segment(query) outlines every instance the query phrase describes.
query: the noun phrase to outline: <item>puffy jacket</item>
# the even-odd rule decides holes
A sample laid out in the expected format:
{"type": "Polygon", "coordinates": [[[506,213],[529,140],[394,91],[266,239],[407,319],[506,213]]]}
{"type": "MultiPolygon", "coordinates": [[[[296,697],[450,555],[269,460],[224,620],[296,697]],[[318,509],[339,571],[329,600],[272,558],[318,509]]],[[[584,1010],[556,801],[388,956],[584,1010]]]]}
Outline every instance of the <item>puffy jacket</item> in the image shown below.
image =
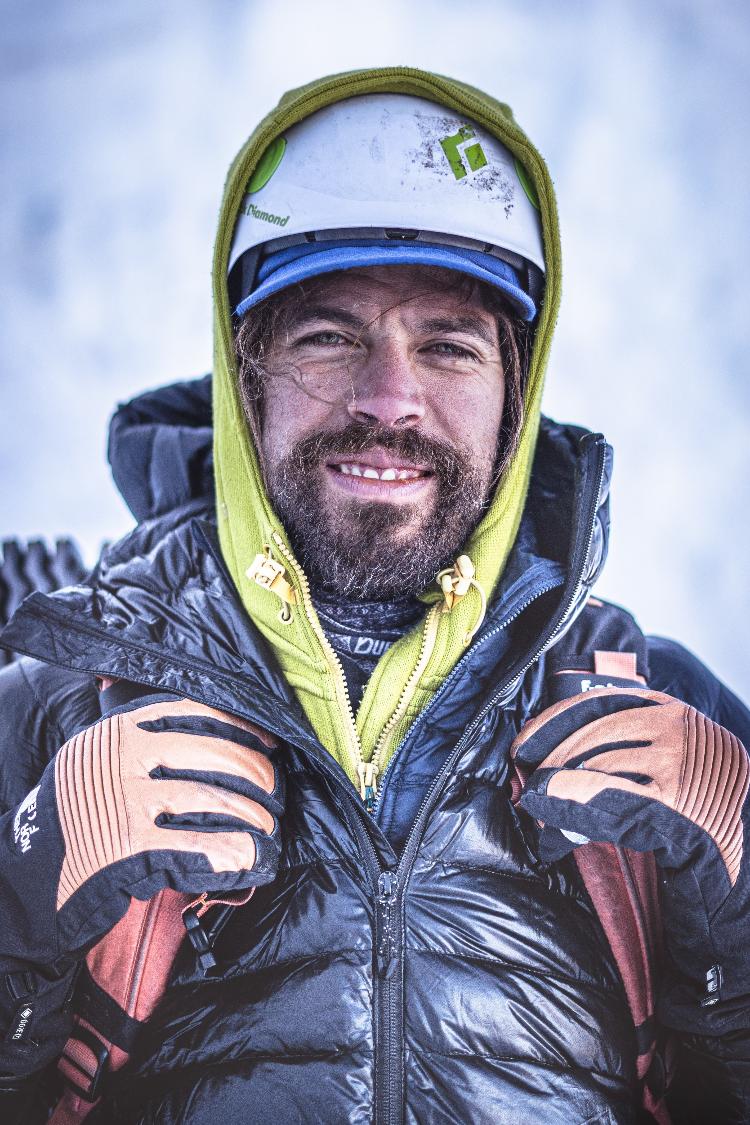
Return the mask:
{"type": "MultiPolygon", "coordinates": [[[[375,814],[369,817],[344,771],[319,743],[268,648],[241,605],[220,556],[211,509],[209,385],[206,380],[157,392],[123,409],[114,422],[110,452],[115,476],[141,522],[129,536],[105,552],[88,585],[27,599],[2,638],[27,658],[1,672],[0,798],[7,809],[24,796],[63,741],[99,716],[93,676],[107,675],[174,691],[254,721],[283,739],[288,786],[282,865],[277,879],[235,913],[217,942],[218,971],[206,978],[189,947],[183,948],[161,1007],[142,1033],[128,1067],[110,1079],[90,1121],[98,1123],[337,1122],[466,1122],[623,1123],[637,1120],[634,1037],[620,981],[596,916],[569,859],[546,867],[537,858],[533,829],[520,821],[510,801],[507,754],[513,736],[543,704],[548,659],[557,639],[583,637],[589,607],[581,608],[605,558],[610,452],[602,436],[543,422],[524,521],[483,628],[403,741],[384,778],[375,814]]],[[[708,1014],[704,1036],[681,1036],[683,1105],[676,1120],[747,1121],[747,1031],[716,1037],[708,1014]]],[[[650,685],[683,698],[750,742],[750,714],[699,662],[671,641],[649,642],[650,685]]],[[[660,1007],[666,1023],[670,1018],[668,974],[660,1007]]]]}

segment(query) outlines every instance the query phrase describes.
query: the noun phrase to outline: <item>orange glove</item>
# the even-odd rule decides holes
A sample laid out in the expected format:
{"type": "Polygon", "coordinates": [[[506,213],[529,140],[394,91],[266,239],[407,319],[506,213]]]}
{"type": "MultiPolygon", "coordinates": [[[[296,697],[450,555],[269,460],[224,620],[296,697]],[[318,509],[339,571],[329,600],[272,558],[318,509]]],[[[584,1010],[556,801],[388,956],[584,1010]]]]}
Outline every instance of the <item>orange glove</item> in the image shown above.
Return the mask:
{"type": "Polygon", "coordinates": [[[615,688],[594,690],[556,703],[525,726],[511,747],[511,756],[530,773],[519,803],[541,825],[540,848],[543,859],[552,860],[593,839],[643,852],[651,851],[664,872],[663,903],[665,934],[673,960],[685,978],[699,985],[704,1006],[729,997],[744,1004],[750,994],[750,957],[747,953],[747,920],[750,915],[750,865],[744,859],[745,803],[750,777],[750,763],[743,745],[733,734],[683,702],[653,690],[615,688]]]}
{"type": "Polygon", "coordinates": [[[83,950],[110,929],[125,912],[131,897],[147,899],[164,887],[190,893],[247,889],[274,879],[280,852],[279,817],[283,809],[282,783],[273,758],[274,739],[247,722],[185,699],[159,696],[118,711],[70,739],[49,764],[40,783],[17,810],[0,819],[0,901],[3,911],[0,957],[44,964],[83,950]]]}

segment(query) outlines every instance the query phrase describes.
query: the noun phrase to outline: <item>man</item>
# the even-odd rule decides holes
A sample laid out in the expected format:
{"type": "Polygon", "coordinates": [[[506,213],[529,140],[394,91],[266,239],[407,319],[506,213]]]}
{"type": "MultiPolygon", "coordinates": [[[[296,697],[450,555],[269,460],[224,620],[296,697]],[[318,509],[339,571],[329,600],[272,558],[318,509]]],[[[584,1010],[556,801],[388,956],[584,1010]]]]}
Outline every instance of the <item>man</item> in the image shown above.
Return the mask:
{"type": "Polygon", "coordinates": [[[665,1120],[658,1073],[667,1031],[678,1065],[670,1096],[675,1120],[747,1120],[750,969],[743,942],[749,871],[742,849],[750,715],[705,668],[673,642],[646,640],[628,616],[588,597],[605,556],[610,455],[602,437],[540,419],[540,393],[560,291],[559,243],[552,185],[541,158],[503,106],[457,82],[402,68],[337,76],[290,94],[248,141],[229,173],[216,248],[212,463],[207,381],[148,395],[118,413],[110,436],[113,472],[140,525],[103,557],[89,585],[26,601],[2,639],[30,658],[4,671],[3,818],[3,1074],[9,1106],[40,1091],[70,1029],[70,990],[95,992],[80,961],[129,906],[167,886],[187,893],[248,891],[215,941],[209,976],[190,946],[182,946],[167,992],[146,1026],[131,1028],[130,1061],[106,1078],[88,1121],[548,1122],[634,1122],[640,1112],[643,1042],[659,1041],[646,1082],[658,1120],[665,1120]],[[659,973],[656,1024],[635,1027],[615,955],[573,860],[594,839],[656,858],[667,952],[659,973]],[[94,678],[119,692],[102,722],[94,678]]]}

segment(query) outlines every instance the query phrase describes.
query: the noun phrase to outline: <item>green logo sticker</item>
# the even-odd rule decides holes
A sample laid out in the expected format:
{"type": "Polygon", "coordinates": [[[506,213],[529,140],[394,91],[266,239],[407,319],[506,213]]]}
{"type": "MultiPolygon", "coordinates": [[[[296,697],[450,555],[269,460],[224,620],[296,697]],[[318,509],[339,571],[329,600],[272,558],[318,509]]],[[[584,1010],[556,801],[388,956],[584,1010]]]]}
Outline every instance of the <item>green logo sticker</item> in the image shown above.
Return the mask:
{"type": "Polygon", "coordinates": [[[278,168],[283,158],[286,147],[286,139],[278,136],[271,144],[263,154],[249,181],[246,189],[248,194],[252,194],[262,189],[270,180],[278,168]]]}
{"type": "Polygon", "coordinates": [[[520,182],[528,199],[537,210],[541,211],[538,195],[534,186],[525,168],[516,157],[514,160],[514,166],[520,182]]]}
{"type": "Polygon", "coordinates": [[[456,133],[440,140],[440,144],[447,158],[456,179],[460,180],[466,177],[469,171],[475,172],[486,166],[488,162],[479,142],[475,140],[474,130],[468,126],[462,126],[456,133]]]}

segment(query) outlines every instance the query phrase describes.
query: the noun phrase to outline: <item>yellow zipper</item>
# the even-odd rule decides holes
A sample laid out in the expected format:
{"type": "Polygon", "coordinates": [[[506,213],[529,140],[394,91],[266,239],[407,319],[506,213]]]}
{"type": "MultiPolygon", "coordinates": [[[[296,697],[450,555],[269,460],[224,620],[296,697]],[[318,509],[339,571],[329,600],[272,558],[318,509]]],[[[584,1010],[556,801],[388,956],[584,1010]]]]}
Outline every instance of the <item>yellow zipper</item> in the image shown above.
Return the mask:
{"type": "MultiPolygon", "coordinates": [[[[386,750],[390,745],[395,734],[397,725],[401,721],[414,697],[417,686],[433,654],[443,607],[439,604],[432,607],[426,615],[418,660],[405,685],[399,698],[396,708],[382,730],[374,747],[372,758],[377,776],[381,771],[381,766],[386,750]]],[[[374,787],[373,802],[377,793],[377,786],[374,787]]]]}
{"type": "Polygon", "coordinates": [[[345,731],[347,738],[346,752],[350,758],[351,772],[360,777],[360,794],[364,801],[364,793],[361,775],[361,768],[364,764],[362,749],[343,667],[340,660],[319,623],[313,604],[308,580],[302,569],[277,533],[273,531],[272,538],[297,578],[307,619],[324,652],[332,678],[337,702],[345,718],[345,731]]]}
{"type": "Polygon", "coordinates": [[[381,731],[369,762],[365,760],[342,664],[319,623],[311,597],[309,582],[301,567],[278,534],[274,531],[271,536],[277,548],[284,557],[297,579],[307,619],[324,652],[332,678],[337,701],[346,721],[347,744],[346,749],[359,782],[360,796],[368,811],[372,811],[377,794],[377,783],[384,754],[392,739],[397,725],[403,717],[416,692],[417,685],[429,662],[434,650],[442,609],[442,605],[435,605],[428,611],[425,621],[419,658],[403,689],[395,710],[381,731]]]}

